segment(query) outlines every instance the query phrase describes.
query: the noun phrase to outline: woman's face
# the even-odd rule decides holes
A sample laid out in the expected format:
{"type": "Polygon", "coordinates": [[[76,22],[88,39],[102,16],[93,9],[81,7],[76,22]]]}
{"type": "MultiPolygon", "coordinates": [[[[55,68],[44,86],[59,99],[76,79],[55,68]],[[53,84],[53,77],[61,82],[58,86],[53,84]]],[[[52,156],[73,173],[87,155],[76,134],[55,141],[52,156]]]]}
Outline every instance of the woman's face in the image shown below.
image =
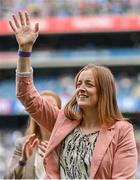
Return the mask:
{"type": "Polygon", "coordinates": [[[95,86],[95,83],[92,70],[84,70],[86,71],[82,71],[81,74],[80,74],[76,84],[76,97],[77,103],[81,109],[86,110],[93,110],[93,108],[96,108],[98,99],[97,92],[97,90],[95,86]]]}

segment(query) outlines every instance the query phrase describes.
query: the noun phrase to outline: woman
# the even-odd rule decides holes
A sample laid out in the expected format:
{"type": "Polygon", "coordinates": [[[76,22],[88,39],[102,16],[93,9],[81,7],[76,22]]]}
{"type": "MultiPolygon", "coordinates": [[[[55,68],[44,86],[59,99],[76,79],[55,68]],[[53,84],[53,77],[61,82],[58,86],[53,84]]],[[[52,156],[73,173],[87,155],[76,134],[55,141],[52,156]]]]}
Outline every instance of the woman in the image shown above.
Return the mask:
{"type": "Polygon", "coordinates": [[[31,63],[31,53],[34,43],[38,37],[39,27],[38,22],[33,29],[30,23],[30,19],[27,13],[19,12],[19,18],[14,15],[12,20],[9,23],[15,34],[19,47],[18,53],[19,57],[17,65],[17,96],[22,103],[35,120],[51,132],[51,136],[48,145],[44,161],[44,165],[46,172],[46,178],[53,179],[122,179],[134,178],[137,165],[137,156],[136,145],[132,125],[124,119],[117,105],[114,81],[113,75],[108,68],[95,65],[87,65],[78,73],[75,79],[75,84],[76,90],[74,95],[63,110],[51,105],[49,101],[45,102],[43,98],[38,93],[33,83],[31,63]]]}
{"type": "MultiPolygon", "coordinates": [[[[28,122],[29,123],[25,133],[24,137],[18,139],[16,143],[16,147],[14,152],[10,163],[9,168],[6,173],[4,179],[41,179],[43,178],[45,174],[45,170],[43,164],[43,158],[45,150],[47,147],[48,141],[50,137],[50,133],[47,129],[42,126],[40,126],[35,122],[31,116],[30,115],[28,122]]],[[[54,92],[50,91],[43,91],[40,93],[43,98],[43,99],[48,100],[55,106],[56,106],[61,109],[61,101],[59,97],[54,92]]]]}

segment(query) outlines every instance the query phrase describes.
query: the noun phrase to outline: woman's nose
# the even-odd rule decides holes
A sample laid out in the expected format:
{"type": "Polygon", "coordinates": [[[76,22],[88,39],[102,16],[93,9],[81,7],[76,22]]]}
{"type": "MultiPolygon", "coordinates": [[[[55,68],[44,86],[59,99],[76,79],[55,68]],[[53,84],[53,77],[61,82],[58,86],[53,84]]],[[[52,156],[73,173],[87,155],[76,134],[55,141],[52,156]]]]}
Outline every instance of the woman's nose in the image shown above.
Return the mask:
{"type": "Polygon", "coordinates": [[[86,89],[84,85],[82,85],[79,87],[79,91],[85,91],[86,89]]]}

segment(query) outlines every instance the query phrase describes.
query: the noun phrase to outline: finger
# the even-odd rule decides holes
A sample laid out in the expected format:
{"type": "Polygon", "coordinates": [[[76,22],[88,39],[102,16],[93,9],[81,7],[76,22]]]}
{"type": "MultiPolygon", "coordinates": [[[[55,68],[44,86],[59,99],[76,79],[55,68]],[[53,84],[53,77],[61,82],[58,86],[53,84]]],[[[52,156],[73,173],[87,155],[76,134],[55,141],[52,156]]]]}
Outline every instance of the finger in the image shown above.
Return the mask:
{"type": "Polygon", "coordinates": [[[46,154],[47,153],[41,150],[40,148],[38,152],[41,156],[42,157],[44,157],[46,154]]]}
{"type": "Polygon", "coordinates": [[[21,27],[20,26],[18,21],[15,15],[12,15],[14,21],[17,28],[21,27]]]}
{"type": "Polygon", "coordinates": [[[34,133],[30,135],[28,136],[30,137],[37,135],[34,133]]]}
{"type": "Polygon", "coordinates": [[[46,148],[43,146],[39,145],[38,147],[42,152],[46,152],[46,148]]]}
{"type": "Polygon", "coordinates": [[[26,145],[27,147],[28,144],[32,144],[32,143],[35,138],[35,134],[30,135],[26,140],[25,139],[24,146],[26,145]]]}
{"type": "Polygon", "coordinates": [[[29,138],[25,140],[24,145],[24,146],[29,142],[29,138]]]}
{"type": "Polygon", "coordinates": [[[22,153],[24,157],[28,157],[26,155],[28,154],[26,153],[29,148],[30,150],[30,145],[28,141],[25,141],[25,142],[22,149],[22,153]]]}
{"type": "Polygon", "coordinates": [[[39,146],[38,149],[38,153],[43,159],[46,155],[46,151],[42,150],[39,146]]]}
{"type": "Polygon", "coordinates": [[[28,149],[30,145],[28,138],[24,143],[23,147],[23,151],[27,151],[25,150],[28,149]]]}
{"type": "Polygon", "coordinates": [[[35,24],[35,28],[34,32],[37,33],[39,32],[39,23],[37,23],[35,24]]]}
{"type": "Polygon", "coordinates": [[[48,141],[42,141],[41,144],[48,146],[48,141]]]}
{"type": "Polygon", "coordinates": [[[48,145],[48,140],[43,141],[48,145]]]}
{"type": "Polygon", "coordinates": [[[46,151],[46,147],[39,145],[38,147],[40,150],[41,151],[45,153],[46,151]]]}
{"type": "Polygon", "coordinates": [[[45,147],[46,149],[48,147],[48,143],[42,142],[41,141],[41,145],[45,147]]]}
{"type": "Polygon", "coordinates": [[[36,135],[34,134],[32,134],[26,139],[32,144],[36,137],[36,135]]]}
{"type": "Polygon", "coordinates": [[[30,25],[30,20],[29,16],[27,12],[25,12],[25,16],[26,24],[29,25],[30,25]]]}
{"type": "Polygon", "coordinates": [[[23,15],[23,13],[19,12],[18,14],[19,14],[21,26],[22,24],[24,26],[25,25],[25,21],[23,15]]]}
{"type": "Polygon", "coordinates": [[[39,144],[39,140],[37,138],[33,141],[32,146],[34,148],[39,144]]]}
{"type": "Polygon", "coordinates": [[[13,23],[11,22],[13,21],[9,21],[10,26],[15,33],[17,30],[13,23]]]}

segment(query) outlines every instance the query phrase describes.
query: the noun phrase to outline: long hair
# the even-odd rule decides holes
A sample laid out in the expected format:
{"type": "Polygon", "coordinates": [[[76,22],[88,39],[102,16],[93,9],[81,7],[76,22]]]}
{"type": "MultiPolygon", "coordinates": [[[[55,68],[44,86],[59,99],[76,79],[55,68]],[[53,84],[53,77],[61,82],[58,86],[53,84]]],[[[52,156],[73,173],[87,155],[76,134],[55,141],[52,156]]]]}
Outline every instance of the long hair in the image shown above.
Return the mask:
{"type": "MultiPolygon", "coordinates": [[[[78,73],[75,78],[75,87],[78,80],[79,76],[83,71],[90,70],[92,71],[95,82],[95,85],[97,89],[98,100],[97,107],[97,112],[100,125],[101,124],[111,125],[112,124],[116,121],[119,120],[124,120],[123,116],[119,110],[116,98],[116,94],[115,83],[114,78],[111,72],[107,67],[91,64],[84,66],[78,73]]],[[[64,110],[66,117],[72,120],[76,120],[77,119],[82,118],[82,111],[80,108],[76,108],[78,107],[76,99],[76,95],[74,95],[70,101],[66,105],[64,110]]]]}
{"type": "MultiPolygon", "coordinates": [[[[29,115],[28,121],[27,130],[26,128],[25,135],[29,135],[34,133],[39,139],[42,139],[41,134],[40,127],[34,119],[30,116],[29,115]]],[[[52,91],[45,90],[41,92],[40,95],[44,97],[44,96],[48,97],[49,96],[53,97],[56,101],[56,103],[59,109],[61,109],[61,100],[59,96],[52,91]]],[[[47,132],[47,129],[46,130],[47,132]]]]}
{"type": "Polygon", "coordinates": [[[61,109],[62,103],[60,98],[57,94],[52,91],[46,90],[43,91],[39,94],[42,96],[49,96],[53,97],[56,101],[56,103],[59,109],[61,109]]]}

